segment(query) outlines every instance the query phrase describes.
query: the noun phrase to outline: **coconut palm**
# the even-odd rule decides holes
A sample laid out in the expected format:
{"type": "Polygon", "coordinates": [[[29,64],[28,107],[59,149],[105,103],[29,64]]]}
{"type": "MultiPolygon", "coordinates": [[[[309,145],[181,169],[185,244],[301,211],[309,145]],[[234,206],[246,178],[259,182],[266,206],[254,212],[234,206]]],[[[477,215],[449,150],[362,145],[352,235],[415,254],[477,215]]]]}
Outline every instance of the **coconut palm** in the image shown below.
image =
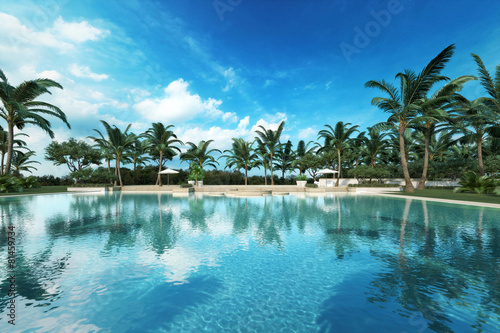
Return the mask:
{"type": "Polygon", "coordinates": [[[5,174],[10,172],[13,154],[14,140],[14,132],[16,128],[22,130],[26,125],[30,124],[40,128],[47,133],[52,139],[55,135],[51,129],[51,123],[43,117],[46,115],[55,117],[61,120],[70,128],[65,113],[56,106],[36,99],[46,93],[50,93],[49,88],[62,88],[61,84],[49,79],[38,79],[26,81],[15,87],[10,85],[4,73],[0,69],[0,99],[2,103],[0,107],[0,117],[4,119],[7,123],[8,141],[7,158],[5,168],[5,174]]]}
{"type": "Polygon", "coordinates": [[[414,188],[412,184],[408,169],[408,162],[405,157],[404,146],[405,148],[404,135],[407,127],[418,117],[418,113],[420,109],[418,104],[424,98],[435,83],[449,78],[439,75],[453,54],[454,48],[453,44],[446,48],[440,53],[418,74],[411,70],[407,70],[395,76],[400,80],[399,88],[384,80],[376,81],[371,80],[366,83],[364,87],[377,88],[389,96],[387,97],[374,97],[371,104],[390,114],[388,120],[384,123],[385,127],[392,127],[397,129],[399,136],[399,146],[401,162],[406,183],[405,192],[414,192],[414,188]]]}
{"type": "Polygon", "coordinates": [[[137,138],[133,133],[127,133],[131,126],[130,123],[123,132],[118,128],[114,124],[112,128],[106,121],[102,120],[101,121],[106,131],[107,137],[105,137],[101,131],[94,129],[99,135],[99,137],[88,136],[89,138],[95,141],[98,146],[102,147],[111,154],[111,158],[115,160],[116,169],[116,173],[118,177],[121,188],[123,185],[120,169],[120,162],[127,157],[127,154],[137,138]]]}
{"type": "Polygon", "coordinates": [[[147,148],[151,155],[158,158],[159,164],[158,174],[156,184],[161,186],[161,176],[160,172],[162,168],[164,159],[172,160],[172,158],[181,150],[173,144],[183,144],[174,133],[170,128],[174,127],[173,125],[165,126],[159,122],[157,123],[152,123],[152,127],[147,130],[143,135],[146,139],[147,148]]]}
{"type": "Polygon", "coordinates": [[[481,84],[486,90],[490,97],[483,97],[478,99],[478,101],[486,106],[491,112],[489,116],[490,121],[498,126],[500,125],[500,64],[496,66],[495,78],[493,81],[484,64],[479,56],[473,53],[471,54],[478,67],[479,77],[481,84]]]}
{"type": "Polygon", "coordinates": [[[259,168],[261,167],[259,166],[263,166],[265,175],[264,177],[265,181],[265,185],[267,185],[267,171],[270,167],[269,158],[269,154],[266,147],[263,145],[259,143],[256,149],[256,153],[258,157],[258,162],[256,166],[259,168]]]}
{"type": "Polygon", "coordinates": [[[297,145],[297,148],[295,152],[296,160],[292,162],[293,167],[297,168],[299,171],[300,175],[304,174],[306,170],[306,166],[304,162],[303,158],[307,153],[311,153],[313,152],[315,148],[313,147],[309,148],[309,145],[313,143],[313,141],[309,141],[307,144],[302,140],[300,140],[297,145]]]}
{"type": "Polygon", "coordinates": [[[148,148],[148,142],[145,140],[141,141],[137,135],[136,139],[132,145],[127,155],[133,164],[134,178],[135,183],[137,184],[138,175],[137,172],[137,165],[145,165],[151,158],[146,155],[148,148]]]}
{"type": "Polygon", "coordinates": [[[269,164],[271,176],[271,185],[274,185],[273,170],[273,160],[277,151],[280,149],[280,137],[285,125],[285,121],[282,121],[276,130],[268,129],[264,128],[262,125],[259,125],[260,130],[255,131],[257,135],[256,140],[259,146],[264,148],[269,158],[269,164]]]}
{"type": "Polygon", "coordinates": [[[335,129],[328,125],[324,125],[328,129],[319,131],[318,138],[325,138],[325,144],[318,152],[326,151],[330,150],[334,150],[337,156],[338,168],[338,175],[336,184],[337,188],[339,185],[339,181],[342,176],[342,170],[341,166],[342,162],[342,155],[349,147],[348,143],[352,134],[357,131],[358,125],[352,126],[351,127],[352,123],[344,123],[340,121],[335,125],[335,129]]]}
{"type": "Polygon", "coordinates": [[[218,163],[212,155],[214,152],[223,153],[218,149],[208,149],[208,146],[215,140],[209,140],[207,141],[201,140],[198,145],[191,142],[185,143],[191,147],[185,152],[180,155],[180,160],[189,162],[190,164],[194,162],[202,169],[207,166],[212,166],[210,167],[216,168],[216,163],[218,166],[218,163]]]}
{"type": "Polygon", "coordinates": [[[376,166],[376,163],[385,160],[386,155],[387,155],[386,151],[388,147],[388,141],[386,138],[388,134],[380,131],[372,127],[368,127],[368,135],[363,137],[363,145],[361,148],[361,156],[363,156],[367,164],[371,166],[372,168],[376,166]]]}
{"type": "Polygon", "coordinates": [[[424,189],[427,176],[429,159],[429,148],[431,136],[435,133],[444,130],[449,130],[449,126],[445,121],[450,118],[445,108],[452,106],[454,101],[462,97],[456,93],[462,90],[464,84],[469,81],[478,79],[476,77],[468,75],[463,75],[447,83],[441,88],[436,91],[430,98],[424,97],[421,104],[419,105],[420,123],[416,124],[415,129],[419,130],[423,133],[425,138],[424,143],[424,161],[421,179],[417,187],[419,189],[424,189]]]}
{"type": "Polygon", "coordinates": [[[285,172],[292,170],[293,166],[293,162],[295,161],[296,157],[295,153],[292,148],[292,143],[289,139],[286,144],[282,144],[280,148],[276,153],[276,159],[275,166],[282,171],[282,180],[284,184],[285,172]]]}
{"type": "Polygon", "coordinates": [[[254,142],[248,142],[241,138],[233,138],[232,148],[224,151],[227,154],[220,156],[226,158],[226,167],[245,170],[245,185],[249,184],[248,183],[248,171],[250,170],[258,164],[258,156],[256,152],[252,148],[254,142]]]}

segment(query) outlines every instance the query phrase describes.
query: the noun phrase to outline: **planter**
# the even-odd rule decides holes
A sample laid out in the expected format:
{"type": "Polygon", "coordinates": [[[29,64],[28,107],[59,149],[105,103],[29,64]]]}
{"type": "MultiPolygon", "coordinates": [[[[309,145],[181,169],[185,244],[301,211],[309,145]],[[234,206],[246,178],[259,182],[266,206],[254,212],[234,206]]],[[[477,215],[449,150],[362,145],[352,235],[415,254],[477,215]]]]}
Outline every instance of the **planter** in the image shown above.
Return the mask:
{"type": "Polygon", "coordinates": [[[305,187],[305,186],[307,183],[307,181],[296,181],[297,185],[297,186],[301,187],[305,187]]]}
{"type": "Polygon", "coordinates": [[[198,181],[198,185],[196,186],[201,187],[203,186],[203,182],[204,181],[200,180],[198,181]]]}
{"type": "Polygon", "coordinates": [[[196,182],[197,181],[192,180],[194,181],[188,181],[188,184],[190,184],[194,186],[195,186],[196,182]]]}

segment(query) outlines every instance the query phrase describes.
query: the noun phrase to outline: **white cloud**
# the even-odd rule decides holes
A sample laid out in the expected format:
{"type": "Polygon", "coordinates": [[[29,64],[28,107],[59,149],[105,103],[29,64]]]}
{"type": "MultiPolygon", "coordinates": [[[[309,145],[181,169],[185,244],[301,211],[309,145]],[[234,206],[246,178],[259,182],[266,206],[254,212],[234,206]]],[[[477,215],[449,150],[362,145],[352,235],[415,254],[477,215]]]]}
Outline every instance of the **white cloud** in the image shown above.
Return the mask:
{"type": "Polygon", "coordinates": [[[161,98],[148,98],[134,105],[133,108],[146,119],[152,121],[160,121],[168,123],[191,120],[200,117],[221,118],[225,121],[237,122],[237,118],[235,113],[227,112],[225,113],[217,108],[222,104],[222,101],[211,98],[204,100],[197,94],[193,94],[188,90],[189,84],[181,78],[172,82],[164,89],[165,95],[161,98]]]}
{"type": "Polygon", "coordinates": [[[54,25],[51,31],[62,39],[77,43],[80,43],[88,41],[95,41],[109,34],[109,31],[105,30],[101,30],[91,25],[86,21],[76,22],[65,22],[60,16],[54,23],[54,25]]]}
{"type": "Polygon", "coordinates": [[[76,64],[72,64],[71,66],[70,64],[69,70],[71,74],[77,77],[83,78],[87,78],[91,79],[95,81],[101,81],[109,78],[109,76],[105,74],[97,74],[92,72],[88,66],[80,66],[76,64]]]}
{"type": "Polygon", "coordinates": [[[308,128],[304,129],[303,129],[299,131],[298,137],[301,141],[302,140],[308,139],[314,137],[317,133],[317,131],[311,127],[308,128]]]}
{"type": "Polygon", "coordinates": [[[269,79],[267,79],[264,84],[264,88],[266,88],[270,86],[272,86],[276,84],[276,81],[269,79]]]}
{"type": "Polygon", "coordinates": [[[233,68],[232,67],[228,68],[230,69],[224,70],[223,75],[224,77],[227,81],[225,88],[222,90],[225,92],[229,91],[235,85],[237,78],[236,74],[233,68]]]}

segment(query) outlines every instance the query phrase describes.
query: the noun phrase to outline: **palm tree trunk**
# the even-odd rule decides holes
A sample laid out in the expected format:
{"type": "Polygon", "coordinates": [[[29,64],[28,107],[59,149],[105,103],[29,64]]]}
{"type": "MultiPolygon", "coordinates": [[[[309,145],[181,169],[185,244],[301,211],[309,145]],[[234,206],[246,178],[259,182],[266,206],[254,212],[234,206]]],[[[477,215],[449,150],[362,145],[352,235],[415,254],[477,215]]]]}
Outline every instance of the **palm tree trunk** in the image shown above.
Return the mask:
{"type": "Polygon", "coordinates": [[[267,187],[267,169],[264,165],[265,177],[265,184],[267,187]]]}
{"type": "Polygon", "coordinates": [[[339,181],[341,176],[341,155],[340,150],[337,150],[338,160],[338,171],[339,171],[337,176],[336,187],[340,186],[339,185],[339,181]]]}
{"type": "Polygon", "coordinates": [[[270,167],[271,179],[271,183],[272,187],[274,185],[273,170],[273,158],[271,153],[270,158],[270,167]]]}
{"type": "Polygon", "coordinates": [[[4,174],[8,174],[10,172],[12,159],[13,149],[13,138],[14,126],[12,122],[8,122],[8,146],[7,157],[4,174]]]}
{"type": "Polygon", "coordinates": [[[430,133],[426,131],[425,136],[424,159],[424,163],[423,168],[421,179],[418,185],[417,189],[421,190],[425,189],[426,176],[427,176],[429,160],[429,153],[430,133]]]}
{"type": "Polygon", "coordinates": [[[6,153],[2,152],[1,161],[0,171],[0,175],[3,175],[4,171],[4,162],[5,154],[6,153]]]}
{"type": "Polygon", "coordinates": [[[401,164],[402,166],[405,179],[405,192],[414,192],[414,188],[409,174],[407,161],[405,149],[404,134],[405,128],[400,127],[399,130],[399,142],[400,148],[401,164]]]}
{"type": "Polygon", "coordinates": [[[483,162],[482,153],[482,138],[479,138],[477,141],[477,152],[478,156],[479,170],[480,176],[484,176],[485,175],[483,162]]]}
{"type": "Polygon", "coordinates": [[[157,180],[156,185],[162,186],[161,179],[161,174],[160,174],[162,166],[162,151],[160,151],[159,168],[157,180]]]}
{"type": "Polygon", "coordinates": [[[249,184],[247,182],[248,175],[247,177],[247,167],[245,164],[245,185],[249,184]]]}
{"type": "Polygon", "coordinates": [[[119,180],[120,186],[121,187],[123,186],[122,177],[121,179],[120,164],[120,157],[117,156],[116,161],[116,167],[119,180]]]}

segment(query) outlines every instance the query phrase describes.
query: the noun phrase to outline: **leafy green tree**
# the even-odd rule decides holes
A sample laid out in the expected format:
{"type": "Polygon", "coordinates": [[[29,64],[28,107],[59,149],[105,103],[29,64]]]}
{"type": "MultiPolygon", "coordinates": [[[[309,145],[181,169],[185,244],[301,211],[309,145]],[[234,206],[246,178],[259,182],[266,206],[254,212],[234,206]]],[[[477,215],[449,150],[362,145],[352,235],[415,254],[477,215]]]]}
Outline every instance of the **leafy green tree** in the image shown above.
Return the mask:
{"type": "Polygon", "coordinates": [[[107,136],[106,138],[100,130],[94,129],[99,135],[99,137],[88,136],[89,138],[95,141],[99,146],[103,147],[107,150],[112,153],[112,157],[116,162],[116,173],[119,180],[120,186],[123,186],[120,169],[120,163],[126,156],[126,155],[136,139],[135,135],[127,132],[132,127],[130,123],[123,132],[118,128],[114,124],[112,128],[105,120],[101,120],[106,132],[107,136]]]}
{"type": "Polygon", "coordinates": [[[163,166],[164,160],[171,160],[181,150],[173,144],[182,144],[182,143],[170,128],[174,127],[173,125],[165,126],[159,122],[157,123],[153,123],[151,128],[148,129],[144,135],[147,142],[147,149],[153,157],[158,157],[159,165],[156,185],[162,185],[160,172],[163,166]]]}
{"type": "Polygon", "coordinates": [[[145,140],[141,141],[138,136],[132,145],[129,151],[128,156],[133,164],[134,178],[134,182],[137,186],[138,177],[137,166],[144,165],[150,160],[150,156],[146,156],[148,149],[148,142],[145,140]]]}
{"type": "Polygon", "coordinates": [[[448,79],[440,74],[453,54],[455,48],[453,44],[446,48],[437,56],[418,74],[411,70],[407,70],[395,76],[400,80],[399,88],[384,80],[378,81],[369,81],[364,85],[366,87],[379,89],[389,97],[374,97],[371,104],[390,114],[389,118],[383,125],[386,129],[391,127],[396,128],[399,136],[399,143],[400,157],[406,184],[405,192],[414,192],[414,190],[408,170],[408,163],[405,152],[405,140],[404,135],[407,128],[418,116],[419,109],[418,105],[428,93],[435,83],[448,79]]]}
{"type": "Polygon", "coordinates": [[[281,147],[280,140],[281,134],[284,128],[285,122],[286,121],[282,121],[276,130],[268,129],[265,128],[261,125],[259,125],[260,130],[255,131],[258,136],[256,138],[259,146],[264,148],[268,156],[269,160],[269,164],[271,176],[271,185],[274,185],[273,166],[274,161],[273,160],[276,153],[281,147]]]}
{"type": "Polygon", "coordinates": [[[305,164],[301,163],[302,159],[306,154],[314,151],[314,147],[309,147],[309,146],[312,142],[313,141],[309,141],[307,144],[302,140],[301,139],[298,143],[297,148],[295,152],[296,159],[292,162],[292,166],[298,169],[300,175],[304,174],[306,170],[305,164]]]}
{"type": "Polygon", "coordinates": [[[215,140],[209,140],[207,141],[201,140],[198,145],[191,142],[185,143],[191,147],[184,153],[180,155],[181,161],[195,162],[202,169],[207,166],[212,166],[210,167],[216,168],[216,164],[219,164],[211,154],[217,152],[221,154],[223,153],[218,149],[208,149],[208,146],[215,140]]]}
{"type": "Polygon", "coordinates": [[[304,156],[300,158],[300,163],[305,167],[305,171],[307,171],[313,179],[313,181],[316,181],[317,172],[321,170],[324,166],[324,161],[321,156],[311,152],[309,152],[304,155],[304,156]]]}
{"type": "Polygon", "coordinates": [[[341,121],[335,125],[335,128],[332,128],[329,124],[324,126],[328,128],[325,130],[321,130],[318,134],[318,138],[325,138],[325,145],[318,152],[327,151],[331,149],[336,152],[337,156],[338,166],[338,171],[339,173],[337,179],[336,186],[339,187],[339,181],[342,176],[342,155],[349,147],[348,143],[351,135],[357,131],[358,125],[352,126],[351,127],[352,123],[344,123],[341,121]]]}
{"type": "Polygon", "coordinates": [[[286,144],[282,144],[280,148],[276,153],[276,159],[275,166],[282,171],[282,178],[283,184],[285,179],[285,171],[291,171],[293,167],[293,163],[296,158],[295,152],[294,152],[292,147],[292,143],[289,139],[286,144]]]}
{"type": "Polygon", "coordinates": [[[245,185],[249,184],[248,183],[248,171],[257,165],[258,161],[258,157],[256,152],[252,148],[254,142],[248,142],[241,138],[233,138],[232,148],[224,151],[225,155],[220,156],[226,158],[226,167],[233,168],[236,170],[245,169],[245,185]]]}
{"type": "Polygon", "coordinates": [[[388,134],[369,126],[368,131],[368,135],[362,138],[363,144],[361,148],[361,154],[365,159],[368,165],[375,167],[378,162],[381,162],[386,160],[388,144],[388,140],[385,138],[388,134]]]}
{"type": "Polygon", "coordinates": [[[5,174],[10,172],[13,154],[15,128],[21,130],[28,124],[33,125],[40,128],[47,133],[52,139],[55,135],[51,129],[51,123],[43,117],[46,115],[55,117],[61,120],[70,128],[65,113],[56,106],[36,99],[46,93],[50,93],[49,88],[62,88],[61,84],[49,79],[38,79],[26,81],[15,87],[10,85],[2,70],[0,70],[0,99],[2,103],[0,107],[0,117],[4,119],[7,123],[8,141],[7,158],[5,168],[5,174]]]}
{"type": "Polygon", "coordinates": [[[101,164],[102,156],[100,152],[85,142],[71,137],[66,141],[61,142],[53,141],[45,148],[45,159],[52,162],[55,165],[66,165],[71,172],[79,171],[79,170],[90,167],[93,164],[101,164]]]}
{"type": "Polygon", "coordinates": [[[264,169],[264,180],[266,187],[267,185],[267,171],[270,167],[269,158],[269,154],[266,147],[259,143],[256,149],[256,153],[258,157],[258,162],[256,166],[257,166],[259,169],[261,165],[264,169]]]}

